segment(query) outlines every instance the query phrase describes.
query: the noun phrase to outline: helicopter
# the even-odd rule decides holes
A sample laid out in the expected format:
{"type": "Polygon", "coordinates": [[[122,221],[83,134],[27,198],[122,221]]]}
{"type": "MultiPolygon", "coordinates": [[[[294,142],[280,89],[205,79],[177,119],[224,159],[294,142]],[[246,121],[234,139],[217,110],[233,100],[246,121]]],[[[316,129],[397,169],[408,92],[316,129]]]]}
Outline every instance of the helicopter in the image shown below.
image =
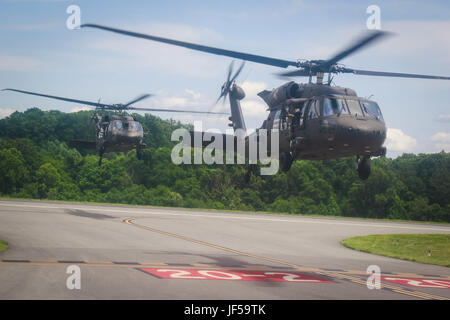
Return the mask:
{"type": "Polygon", "coordinates": [[[78,147],[97,150],[99,157],[99,167],[102,163],[103,155],[110,152],[126,152],[136,148],[137,159],[142,159],[142,152],[146,145],[143,141],[144,136],[146,135],[141,124],[135,118],[124,113],[124,111],[134,110],[141,111],[164,112],[186,113],[207,114],[227,114],[218,112],[194,111],[167,109],[147,108],[133,107],[132,105],[136,103],[152,96],[151,94],[144,94],[124,104],[107,104],[75,99],[56,96],[22,90],[7,88],[1,91],[11,91],[65,101],[72,102],[95,107],[95,112],[91,118],[95,123],[95,141],[71,140],[68,147],[78,147]],[[99,112],[113,110],[114,114],[105,114],[100,116],[99,112]]]}
{"type": "MultiPolygon", "coordinates": [[[[354,89],[331,85],[334,75],[344,73],[359,75],[444,80],[450,80],[450,77],[416,74],[364,70],[348,68],[338,62],[344,58],[389,35],[389,32],[378,30],[371,31],[327,60],[301,60],[291,61],[223,49],[135,32],[94,24],[82,24],[81,28],[94,28],[125,35],[164,43],[204,52],[282,68],[294,67],[298,69],[277,74],[281,77],[309,77],[308,83],[298,83],[290,81],[271,91],[265,90],[257,94],[268,104],[269,115],[260,128],[268,130],[275,129],[279,130],[279,148],[281,171],[288,171],[294,160],[322,160],[356,156],[357,169],[360,179],[365,180],[370,176],[370,157],[386,156],[386,149],[383,145],[386,138],[386,126],[379,106],[375,101],[358,96],[354,89]],[[324,82],[324,75],[328,73],[328,79],[324,82]],[[316,82],[311,81],[316,76],[316,82]]],[[[220,98],[229,95],[231,114],[231,126],[236,130],[245,128],[240,102],[245,96],[245,91],[234,82],[243,68],[243,64],[232,77],[232,65],[230,65],[227,81],[222,87],[220,98]]]]}

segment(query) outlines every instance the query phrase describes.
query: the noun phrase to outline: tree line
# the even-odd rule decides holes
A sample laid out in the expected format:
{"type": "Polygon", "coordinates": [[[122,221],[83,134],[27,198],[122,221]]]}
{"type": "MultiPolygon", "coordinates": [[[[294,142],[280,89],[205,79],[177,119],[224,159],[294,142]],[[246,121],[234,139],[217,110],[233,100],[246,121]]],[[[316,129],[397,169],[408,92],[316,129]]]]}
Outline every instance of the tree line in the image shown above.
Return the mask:
{"type": "Polygon", "coordinates": [[[133,115],[148,134],[143,141],[150,147],[144,150],[142,159],[138,160],[135,152],[107,154],[102,166],[98,167],[98,156],[93,152],[68,148],[68,141],[75,139],[94,140],[94,130],[91,118],[93,111],[82,111],[75,113],[65,113],[58,111],[42,111],[36,107],[23,112],[15,112],[8,117],[0,120],[0,196],[7,197],[114,203],[217,209],[283,212],[294,214],[315,214],[341,216],[450,222],[450,153],[443,152],[432,154],[404,154],[396,159],[384,158],[373,159],[371,176],[363,182],[357,176],[355,158],[345,158],[323,161],[295,161],[289,172],[268,176],[252,175],[248,183],[244,178],[248,165],[174,165],[170,156],[174,143],[169,140],[173,130],[184,125],[172,120],[164,120],[152,115],[133,115]]]}

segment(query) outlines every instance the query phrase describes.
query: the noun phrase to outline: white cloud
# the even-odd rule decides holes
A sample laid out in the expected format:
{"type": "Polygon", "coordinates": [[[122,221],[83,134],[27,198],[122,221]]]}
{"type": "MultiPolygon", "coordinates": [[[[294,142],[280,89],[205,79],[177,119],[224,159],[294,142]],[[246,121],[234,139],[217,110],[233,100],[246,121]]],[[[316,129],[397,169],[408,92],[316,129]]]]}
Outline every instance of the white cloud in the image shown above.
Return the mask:
{"type": "Polygon", "coordinates": [[[93,110],[93,108],[87,107],[76,107],[70,110],[72,111],[69,112],[73,113],[81,111],[86,111],[93,110]]]}
{"type": "MultiPolygon", "coordinates": [[[[212,129],[217,129],[223,132],[231,127],[228,127],[230,111],[228,96],[223,105],[220,100],[215,106],[214,103],[217,97],[202,94],[190,89],[185,89],[183,92],[174,94],[165,90],[158,90],[151,99],[137,103],[135,107],[142,107],[168,109],[174,109],[196,111],[224,112],[227,115],[209,115],[182,113],[149,112],[155,115],[165,118],[170,118],[181,121],[183,123],[188,123],[193,124],[194,121],[202,121],[203,130],[212,129]]],[[[259,127],[267,117],[267,106],[257,94],[262,90],[267,89],[267,85],[262,82],[254,82],[246,81],[241,85],[247,96],[241,101],[241,105],[245,121],[248,129],[259,127]]]]}
{"type": "Polygon", "coordinates": [[[55,2],[65,2],[69,0],[3,0],[3,2],[10,3],[38,3],[55,2]]]}
{"type": "MultiPolygon", "coordinates": [[[[230,112],[226,106],[222,107],[220,103],[213,107],[214,100],[215,99],[197,92],[191,89],[185,89],[183,92],[174,94],[165,90],[158,90],[151,99],[137,103],[135,107],[142,107],[164,109],[186,110],[189,111],[230,112]]],[[[162,112],[155,112],[149,111],[147,112],[165,119],[171,118],[186,124],[192,124],[196,121],[202,121],[203,130],[213,129],[225,130],[228,122],[227,117],[230,115],[209,115],[205,114],[162,112]]],[[[143,112],[137,112],[142,114],[143,112]]]]}
{"type": "Polygon", "coordinates": [[[27,71],[34,70],[43,65],[42,62],[33,58],[16,56],[4,55],[0,55],[0,71],[27,71]]]}
{"type": "Polygon", "coordinates": [[[263,82],[259,82],[245,81],[240,86],[245,92],[246,93],[246,97],[250,97],[253,98],[257,97],[260,98],[256,95],[260,92],[266,89],[267,89],[267,84],[263,82]]]}
{"type": "Polygon", "coordinates": [[[0,25],[0,29],[2,29],[10,31],[40,31],[54,29],[58,26],[55,24],[47,23],[43,23],[41,24],[8,24],[0,25]]]}
{"type": "Polygon", "coordinates": [[[262,123],[267,117],[267,106],[265,103],[257,94],[263,90],[267,89],[267,84],[260,82],[245,81],[240,85],[246,94],[246,97],[241,101],[241,105],[244,117],[249,122],[262,123]]]}
{"type": "MultiPolygon", "coordinates": [[[[383,63],[398,64],[398,68],[391,71],[403,72],[445,75],[448,69],[446,63],[450,62],[450,26],[450,21],[428,20],[395,20],[382,22],[382,30],[389,31],[392,35],[372,44],[353,54],[343,59],[340,63],[348,64],[348,67],[369,67],[375,70],[390,71],[392,70],[383,70],[383,63]],[[440,64],[440,68],[435,66],[440,64]]],[[[313,45],[295,44],[286,49],[286,57],[308,59],[328,59],[350,44],[366,34],[361,31],[361,25],[345,24],[326,31],[325,36],[319,35],[313,45]],[[300,51],[302,56],[297,56],[300,51]]]]}
{"type": "Polygon", "coordinates": [[[400,129],[391,128],[387,128],[387,136],[385,144],[388,150],[392,151],[407,152],[412,152],[417,144],[417,140],[414,138],[407,135],[400,129]]]}
{"type": "Polygon", "coordinates": [[[386,45],[376,46],[387,55],[397,54],[402,56],[406,54],[408,55],[412,53],[416,54],[423,54],[427,57],[436,59],[441,59],[448,62],[450,58],[450,38],[447,36],[450,31],[450,21],[423,21],[408,20],[404,21],[386,22],[382,28],[394,32],[394,36],[390,39],[386,41],[386,45]]]}
{"type": "MultiPolygon", "coordinates": [[[[112,65],[123,68],[132,68],[142,70],[149,68],[156,70],[160,70],[173,74],[193,76],[204,78],[209,78],[222,74],[224,68],[217,65],[217,56],[212,55],[184,48],[148,40],[138,39],[131,37],[112,35],[98,32],[99,37],[87,44],[89,51],[93,49],[102,53],[102,59],[98,62],[108,68],[112,65]],[[113,58],[104,59],[104,53],[113,58]]],[[[181,39],[187,42],[203,43],[207,45],[221,40],[223,36],[209,28],[196,28],[188,25],[184,25],[159,23],[152,23],[152,24],[128,26],[123,29],[174,39],[181,39]]]]}
{"type": "Polygon", "coordinates": [[[153,107],[158,108],[170,109],[177,108],[185,108],[181,110],[189,109],[194,111],[206,111],[203,109],[212,107],[212,99],[207,96],[190,89],[186,89],[181,93],[173,94],[165,90],[160,90],[156,92],[154,96],[148,101],[143,101],[135,105],[145,106],[144,105],[148,106],[149,101],[153,107]]]}
{"type": "Polygon", "coordinates": [[[16,110],[9,108],[0,108],[0,119],[7,117],[11,114],[16,111],[16,110]]]}
{"type": "Polygon", "coordinates": [[[450,122],[450,114],[443,114],[439,115],[437,120],[441,122],[450,122]]]}
{"type": "Polygon", "coordinates": [[[435,141],[435,147],[439,149],[439,151],[443,150],[447,152],[449,152],[450,150],[450,133],[446,132],[439,132],[435,134],[431,137],[431,139],[434,143],[435,141]]]}

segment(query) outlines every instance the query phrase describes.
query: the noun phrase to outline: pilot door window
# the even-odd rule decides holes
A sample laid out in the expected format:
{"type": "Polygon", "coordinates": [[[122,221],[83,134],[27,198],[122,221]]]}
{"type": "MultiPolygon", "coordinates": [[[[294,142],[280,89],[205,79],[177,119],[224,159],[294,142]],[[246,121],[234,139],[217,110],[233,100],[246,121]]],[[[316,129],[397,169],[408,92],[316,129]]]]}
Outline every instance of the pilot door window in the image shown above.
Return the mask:
{"type": "Polygon", "coordinates": [[[310,107],[313,101],[312,100],[308,100],[310,101],[305,102],[299,113],[297,114],[297,118],[299,122],[298,125],[300,129],[303,129],[304,127],[304,121],[307,116],[307,115],[309,112],[310,107]]]}
{"type": "Polygon", "coordinates": [[[307,115],[307,119],[314,119],[318,118],[318,112],[317,112],[319,104],[319,100],[312,100],[309,104],[309,109],[307,115]]]}

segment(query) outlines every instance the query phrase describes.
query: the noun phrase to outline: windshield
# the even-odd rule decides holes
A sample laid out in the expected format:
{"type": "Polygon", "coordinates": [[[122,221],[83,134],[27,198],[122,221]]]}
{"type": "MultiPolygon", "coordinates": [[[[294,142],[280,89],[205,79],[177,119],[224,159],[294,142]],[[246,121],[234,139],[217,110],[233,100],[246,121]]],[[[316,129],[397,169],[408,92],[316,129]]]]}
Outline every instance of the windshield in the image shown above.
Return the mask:
{"type": "Polygon", "coordinates": [[[361,117],[363,116],[361,108],[358,100],[352,100],[348,99],[346,100],[348,108],[350,114],[353,115],[361,117]]]}
{"type": "Polygon", "coordinates": [[[345,107],[344,99],[330,98],[325,97],[323,103],[323,116],[325,116],[342,113],[347,113],[345,107]]]}
{"type": "Polygon", "coordinates": [[[141,131],[143,130],[141,124],[139,122],[133,121],[131,122],[129,122],[129,130],[141,131]]]}
{"type": "Polygon", "coordinates": [[[122,127],[122,122],[118,120],[116,120],[112,122],[113,127],[118,130],[122,130],[123,126],[122,127]]]}
{"type": "Polygon", "coordinates": [[[383,117],[381,113],[381,111],[379,107],[376,102],[370,101],[361,101],[361,105],[366,115],[372,116],[379,120],[383,121],[383,117]]]}

